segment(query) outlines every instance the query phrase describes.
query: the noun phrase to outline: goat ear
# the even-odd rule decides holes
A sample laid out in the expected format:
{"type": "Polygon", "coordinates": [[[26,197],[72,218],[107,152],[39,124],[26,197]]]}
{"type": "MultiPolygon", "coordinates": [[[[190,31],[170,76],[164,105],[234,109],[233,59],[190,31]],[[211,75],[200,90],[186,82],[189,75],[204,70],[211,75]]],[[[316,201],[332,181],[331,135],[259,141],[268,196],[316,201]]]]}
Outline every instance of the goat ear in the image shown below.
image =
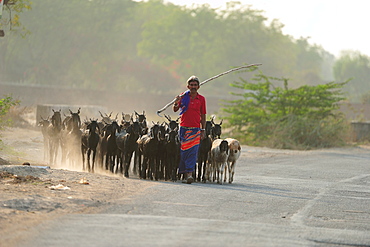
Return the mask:
{"type": "Polygon", "coordinates": [[[223,119],[222,119],[219,125],[222,125],[223,119]]]}
{"type": "Polygon", "coordinates": [[[70,114],[74,113],[69,109],[70,114]]]}
{"type": "Polygon", "coordinates": [[[135,115],[139,115],[136,111],[135,109],[134,113],[135,111],[135,115]]]}

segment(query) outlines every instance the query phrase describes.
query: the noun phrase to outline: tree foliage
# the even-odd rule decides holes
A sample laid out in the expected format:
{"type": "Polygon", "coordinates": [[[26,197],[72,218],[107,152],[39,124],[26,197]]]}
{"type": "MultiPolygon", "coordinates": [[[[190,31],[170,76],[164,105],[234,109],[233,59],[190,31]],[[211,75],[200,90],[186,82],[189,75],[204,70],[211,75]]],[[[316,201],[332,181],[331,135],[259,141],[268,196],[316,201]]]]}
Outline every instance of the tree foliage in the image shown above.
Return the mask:
{"type": "Polygon", "coordinates": [[[253,77],[252,82],[242,79],[230,85],[242,91],[234,94],[242,99],[227,101],[222,111],[227,114],[226,118],[233,135],[247,143],[251,142],[258,145],[266,145],[281,148],[293,148],[304,149],[320,147],[328,147],[336,145],[341,142],[345,128],[343,116],[337,112],[339,102],[345,99],[341,90],[346,83],[336,83],[332,82],[313,86],[306,85],[292,89],[288,87],[288,79],[271,77],[265,75],[260,72],[253,77]]]}
{"type": "Polygon", "coordinates": [[[5,27],[8,27],[8,30],[20,32],[21,36],[27,35],[28,31],[20,21],[20,17],[21,13],[27,10],[31,10],[31,1],[29,0],[14,0],[10,1],[4,1],[3,8],[3,16],[0,20],[0,29],[5,29],[5,27]]]}
{"type": "Polygon", "coordinates": [[[11,122],[6,116],[12,106],[15,106],[19,104],[19,101],[15,100],[10,96],[5,96],[2,98],[0,98],[0,128],[2,128],[2,127],[10,124],[11,122]]]}
{"type": "Polygon", "coordinates": [[[347,52],[342,52],[341,56],[335,63],[333,69],[334,76],[335,80],[342,81],[346,80],[351,79],[346,88],[345,89],[351,97],[351,102],[359,102],[365,99],[370,92],[369,83],[370,85],[370,57],[369,57],[358,52],[346,51],[347,52]]]}
{"type": "MultiPolygon", "coordinates": [[[[303,38],[296,40],[280,31],[283,26],[277,19],[268,24],[261,10],[253,9],[249,6],[234,2],[229,3],[226,9],[220,10],[213,9],[208,5],[202,5],[191,8],[178,6],[158,0],[151,0],[143,2],[136,2],[129,0],[95,1],[83,0],[62,1],[46,0],[32,0],[32,10],[22,13],[20,20],[30,32],[25,40],[11,34],[5,36],[0,44],[0,81],[45,85],[138,92],[150,90],[154,93],[176,93],[183,88],[184,82],[190,75],[195,74],[204,80],[236,66],[252,63],[262,63],[265,72],[281,77],[288,77],[302,84],[310,84],[313,78],[317,81],[324,81],[322,74],[323,61],[322,48],[309,44],[307,39],[303,38]]],[[[219,95],[230,89],[227,83],[221,83],[219,87],[210,87],[206,89],[209,95],[219,95]]],[[[236,75],[230,75],[226,78],[231,81],[237,79],[236,75]]]]}

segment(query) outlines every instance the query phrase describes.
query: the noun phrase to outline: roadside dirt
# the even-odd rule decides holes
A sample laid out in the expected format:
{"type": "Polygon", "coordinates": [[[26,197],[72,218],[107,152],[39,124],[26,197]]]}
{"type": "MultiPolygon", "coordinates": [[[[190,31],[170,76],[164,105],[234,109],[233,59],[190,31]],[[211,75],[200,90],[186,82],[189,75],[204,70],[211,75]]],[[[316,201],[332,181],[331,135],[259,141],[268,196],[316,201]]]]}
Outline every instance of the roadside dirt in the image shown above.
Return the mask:
{"type": "Polygon", "coordinates": [[[0,167],[0,246],[15,246],[18,242],[32,233],[31,228],[46,221],[66,214],[81,213],[95,213],[114,203],[116,199],[128,198],[135,194],[143,192],[153,183],[133,178],[126,179],[121,176],[102,172],[90,173],[80,171],[80,167],[64,167],[60,165],[48,164],[43,159],[43,139],[40,131],[36,129],[14,128],[7,128],[0,132],[0,167]]]}

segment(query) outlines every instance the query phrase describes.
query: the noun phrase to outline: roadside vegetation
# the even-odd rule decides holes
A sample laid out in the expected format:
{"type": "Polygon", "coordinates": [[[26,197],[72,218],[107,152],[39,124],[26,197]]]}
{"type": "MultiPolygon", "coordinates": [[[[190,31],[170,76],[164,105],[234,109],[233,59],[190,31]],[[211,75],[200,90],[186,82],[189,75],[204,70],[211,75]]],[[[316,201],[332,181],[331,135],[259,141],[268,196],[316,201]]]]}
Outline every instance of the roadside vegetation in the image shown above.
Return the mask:
{"type": "MultiPolygon", "coordinates": [[[[4,128],[6,126],[10,126],[12,122],[11,120],[7,115],[10,109],[14,106],[19,105],[19,101],[15,100],[10,96],[3,96],[3,98],[0,98],[0,130],[4,128]]],[[[0,150],[2,150],[7,147],[3,144],[3,143],[1,139],[1,134],[0,137],[0,150]]],[[[5,161],[0,158],[0,164],[3,164],[5,161]]]]}
{"type": "Polygon", "coordinates": [[[19,101],[12,98],[12,96],[3,96],[3,98],[0,98],[0,129],[1,129],[6,126],[10,126],[12,122],[11,118],[7,117],[8,112],[10,111],[11,107],[19,105],[20,103],[19,101]]]}
{"type": "Polygon", "coordinates": [[[338,83],[331,82],[314,86],[305,85],[294,89],[288,87],[288,79],[282,78],[278,78],[266,76],[260,72],[256,74],[250,81],[244,80],[234,82],[231,86],[239,89],[240,93],[232,93],[235,95],[241,97],[241,99],[226,102],[222,111],[226,115],[227,125],[231,135],[248,145],[266,146],[275,148],[292,149],[307,149],[340,146],[345,144],[349,126],[343,114],[338,111],[339,103],[345,99],[343,95],[342,89],[348,82],[338,83]]]}

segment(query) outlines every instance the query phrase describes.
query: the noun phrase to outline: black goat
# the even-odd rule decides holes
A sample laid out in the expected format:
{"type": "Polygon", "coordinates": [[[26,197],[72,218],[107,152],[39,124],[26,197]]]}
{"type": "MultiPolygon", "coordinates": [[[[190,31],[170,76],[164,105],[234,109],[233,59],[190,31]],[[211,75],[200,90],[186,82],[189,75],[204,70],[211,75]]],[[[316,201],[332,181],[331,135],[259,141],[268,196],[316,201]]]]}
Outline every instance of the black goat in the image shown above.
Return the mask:
{"type": "Polygon", "coordinates": [[[180,143],[178,137],[178,131],[177,129],[173,129],[169,131],[169,132],[166,136],[166,146],[165,144],[166,150],[166,170],[165,179],[169,178],[173,181],[177,181],[177,171],[179,163],[180,155],[180,143]]]}
{"type": "Polygon", "coordinates": [[[141,131],[140,135],[144,135],[148,133],[147,121],[146,120],[145,112],[144,110],[142,114],[140,114],[135,111],[134,110],[136,117],[136,121],[138,121],[142,129],[142,133],[141,131]]]}
{"type": "Polygon", "coordinates": [[[221,120],[219,124],[214,123],[214,117],[215,119],[214,115],[211,119],[211,123],[213,124],[211,131],[211,135],[212,141],[216,139],[220,139],[222,137],[220,137],[222,133],[222,127],[221,129],[222,121],[224,120],[221,120]]]}
{"type": "Polygon", "coordinates": [[[48,126],[47,132],[49,139],[49,160],[50,164],[56,163],[56,159],[58,154],[58,150],[60,145],[61,135],[62,126],[61,113],[61,109],[58,111],[54,111],[54,108],[53,110],[53,114],[51,118],[51,125],[48,126]]]}
{"type": "Polygon", "coordinates": [[[124,138],[123,143],[124,141],[124,157],[123,161],[124,167],[124,176],[128,178],[129,176],[129,170],[133,154],[135,151],[135,156],[137,156],[136,151],[137,153],[137,141],[139,138],[142,128],[141,130],[140,124],[138,121],[134,121],[127,129],[127,134],[122,138],[124,138]]]}
{"type": "Polygon", "coordinates": [[[105,116],[99,111],[101,118],[102,116],[102,120],[101,122],[108,124],[112,123],[113,120],[111,118],[113,112],[112,111],[109,115],[105,113],[105,116]]]}
{"type": "Polygon", "coordinates": [[[115,166],[118,171],[118,167],[116,167],[117,161],[116,163],[117,157],[117,151],[118,147],[117,146],[116,135],[119,131],[119,126],[116,120],[113,120],[111,124],[111,129],[110,133],[107,138],[107,145],[106,160],[106,164],[108,164],[109,168],[109,170],[113,173],[115,168],[115,166]]]}
{"type": "MultiPolygon", "coordinates": [[[[130,122],[123,122],[123,120],[121,126],[120,124],[120,129],[119,134],[118,132],[116,136],[117,150],[117,164],[119,164],[119,170],[123,175],[124,159],[124,137],[127,133],[127,130],[130,125],[130,122]]],[[[117,168],[116,173],[118,170],[117,168]]]]}
{"type": "Polygon", "coordinates": [[[205,132],[205,138],[201,139],[198,154],[198,160],[197,164],[198,168],[197,180],[200,181],[206,182],[206,176],[205,178],[207,165],[210,150],[211,150],[212,145],[211,132],[212,126],[212,122],[210,121],[206,121],[205,132]]]}
{"type": "Polygon", "coordinates": [[[98,147],[99,152],[98,153],[98,162],[100,166],[104,169],[108,170],[109,169],[108,165],[109,165],[106,158],[107,150],[107,140],[112,131],[112,125],[104,123],[105,122],[99,122],[98,124],[101,129],[100,137],[100,141],[98,147]]]}
{"type": "Polygon", "coordinates": [[[61,162],[65,164],[68,152],[68,146],[67,144],[68,134],[71,130],[72,129],[72,125],[70,124],[71,118],[71,116],[69,115],[65,115],[64,113],[64,117],[65,117],[62,123],[61,137],[61,141],[60,142],[62,154],[61,155],[61,162]]]}
{"type": "Polygon", "coordinates": [[[175,120],[171,120],[173,119],[169,116],[168,115],[164,115],[168,121],[168,123],[166,123],[168,127],[168,129],[167,133],[168,133],[172,130],[178,129],[179,128],[179,124],[178,121],[180,118],[180,117],[175,120]]]}
{"type": "Polygon", "coordinates": [[[82,156],[80,156],[80,152],[77,150],[81,149],[81,140],[82,132],[80,128],[81,128],[81,122],[79,114],[80,114],[80,107],[76,113],[75,111],[75,113],[70,110],[71,117],[67,124],[67,129],[71,129],[67,135],[66,139],[67,151],[67,156],[71,165],[76,166],[82,160],[78,159],[82,156]]]}
{"type": "Polygon", "coordinates": [[[91,120],[90,118],[90,123],[88,123],[86,129],[87,127],[88,132],[84,132],[82,135],[82,140],[81,138],[82,145],[81,147],[83,163],[83,170],[85,170],[85,154],[87,154],[87,170],[93,172],[94,172],[95,161],[97,149],[98,144],[100,139],[100,134],[99,136],[100,129],[97,120],[91,120]],[[91,152],[93,152],[92,161],[92,166],[90,166],[90,158],[91,152]]]}
{"type": "Polygon", "coordinates": [[[139,154],[143,156],[143,161],[141,166],[142,168],[140,174],[141,174],[141,178],[146,179],[148,176],[152,181],[154,176],[155,180],[158,180],[157,161],[158,152],[159,136],[159,124],[154,124],[150,129],[149,133],[145,135],[144,135],[137,141],[139,154]]]}
{"type": "Polygon", "coordinates": [[[168,180],[168,171],[166,171],[166,162],[167,164],[166,155],[166,132],[167,132],[166,128],[165,123],[164,123],[159,126],[158,141],[158,146],[157,159],[156,163],[157,167],[156,168],[158,176],[159,179],[163,179],[168,180]],[[166,175],[167,173],[167,177],[166,175]]]}
{"type": "Polygon", "coordinates": [[[45,162],[48,158],[49,154],[48,155],[49,143],[48,128],[51,123],[50,122],[49,117],[46,119],[44,119],[41,115],[41,119],[37,125],[41,127],[41,131],[43,136],[44,156],[44,157],[45,162]]]}
{"type": "MultiPolygon", "coordinates": [[[[125,136],[128,132],[129,131],[130,132],[132,128],[131,126],[133,122],[133,117],[128,114],[126,114],[122,113],[122,118],[120,127],[120,131],[116,136],[117,148],[118,146],[117,153],[117,163],[119,163],[120,172],[123,174],[124,164],[124,153],[125,149],[124,148],[125,140],[125,136]]],[[[134,173],[136,172],[134,169],[134,173]]]]}

